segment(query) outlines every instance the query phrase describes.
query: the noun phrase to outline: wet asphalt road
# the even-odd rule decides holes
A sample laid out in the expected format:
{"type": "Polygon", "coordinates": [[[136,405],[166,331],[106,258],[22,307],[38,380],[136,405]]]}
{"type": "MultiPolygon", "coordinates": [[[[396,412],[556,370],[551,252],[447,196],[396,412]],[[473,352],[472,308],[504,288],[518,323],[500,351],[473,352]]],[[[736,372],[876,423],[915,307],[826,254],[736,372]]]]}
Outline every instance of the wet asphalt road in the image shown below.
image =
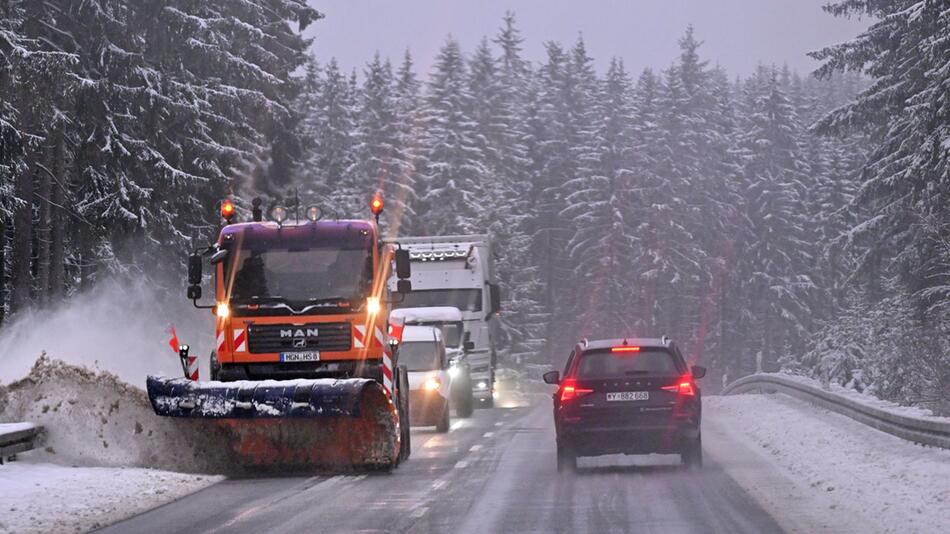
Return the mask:
{"type": "Polygon", "coordinates": [[[550,404],[542,402],[533,407],[477,410],[471,419],[455,420],[448,435],[426,429],[414,430],[412,458],[390,474],[376,474],[227,480],[190,496],[101,530],[110,533],[252,533],[347,532],[480,533],[517,532],[756,533],[781,532],[772,518],[709,457],[701,473],[681,470],[676,456],[583,458],[577,474],[557,474],[550,404]]]}

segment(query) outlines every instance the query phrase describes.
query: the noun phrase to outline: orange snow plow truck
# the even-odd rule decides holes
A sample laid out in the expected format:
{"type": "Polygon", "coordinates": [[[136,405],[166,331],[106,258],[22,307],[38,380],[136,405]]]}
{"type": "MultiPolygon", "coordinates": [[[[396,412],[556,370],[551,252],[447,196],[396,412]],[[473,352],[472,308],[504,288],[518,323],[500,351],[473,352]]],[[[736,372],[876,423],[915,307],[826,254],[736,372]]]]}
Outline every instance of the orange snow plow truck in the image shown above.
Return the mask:
{"type": "MultiPolygon", "coordinates": [[[[402,329],[388,322],[392,300],[386,285],[393,267],[400,281],[396,294],[411,292],[409,252],[379,239],[377,222],[384,204],[377,195],[370,205],[376,220],[320,220],[321,209],[310,206],[304,219],[289,220],[292,211],[278,205],[270,210],[270,220],[264,221],[260,199],[254,201],[252,222],[236,223],[234,206],[228,199],[220,205],[224,224],[215,245],[193,252],[188,261],[189,297],[198,308],[210,308],[216,317],[216,347],[211,356],[211,381],[148,376],[147,389],[153,409],[161,416],[208,420],[215,432],[223,431],[234,458],[243,466],[313,467],[391,469],[409,456],[408,382],[405,368],[399,366],[389,335],[402,329]],[[213,267],[215,303],[201,306],[203,264],[207,262],[213,267]]],[[[187,346],[179,347],[183,362],[190,359],[187,346]]]]}

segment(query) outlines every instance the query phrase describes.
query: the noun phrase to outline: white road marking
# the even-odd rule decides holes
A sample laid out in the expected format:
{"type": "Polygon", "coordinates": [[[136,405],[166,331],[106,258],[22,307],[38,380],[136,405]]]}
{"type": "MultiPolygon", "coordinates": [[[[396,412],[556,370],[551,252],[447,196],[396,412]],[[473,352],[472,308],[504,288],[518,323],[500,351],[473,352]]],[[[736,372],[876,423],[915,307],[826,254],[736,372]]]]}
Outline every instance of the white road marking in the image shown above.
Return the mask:
{"type": "Polygon", "coordinates": [[[461,427],[465,425],[463,421],[455,421],[450,425],[450,429],[452,430],[456,430],[461,427]]]}
{"type": "Polygon", "coordinates": [[[482,445],[478,444],[474,445],[470,448],[470,451],[477,451],[481,449],[482,449],[482,445]]]}
{"type": "Polygon", "coordinates": [[[491,438],[494,434],[495,433],[490,431],[483,434],[484,439],[485,438],[491,438]]]}
{"type": "Polygon", "coordinates": [[[410,516],[414,518],[420,518],[426,514],[428,510],[428,508],[423,506],[417,508],[411,512],[410,516]]]}
{"type": "Polygon", "coordinates": [[[503,423],[501,422],[496,422],[494,426],[499,427],[503,426],[503,423]]]}
{"type": "Polygon", "coordinates": [[[438,479],[440,480],[437,480],[431,485],[432,489],[437,491],[447,484],[447,481],[442,479],[438,479]]]}
{"type": "Polygon", "coordinates": [[[456,469],[460,469],[465,468],[468,466],[468,462],[464,460],[460,460],[455,464],[454,468],[456,469]]]}

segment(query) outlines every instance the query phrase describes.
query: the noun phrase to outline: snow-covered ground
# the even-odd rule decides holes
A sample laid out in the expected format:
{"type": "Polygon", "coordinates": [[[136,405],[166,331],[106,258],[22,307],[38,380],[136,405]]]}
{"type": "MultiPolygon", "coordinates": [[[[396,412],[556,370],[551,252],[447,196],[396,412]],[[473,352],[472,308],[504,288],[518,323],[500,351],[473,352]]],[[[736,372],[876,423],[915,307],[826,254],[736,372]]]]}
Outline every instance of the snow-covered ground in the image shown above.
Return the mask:
{"type": "Polygon", "coordinates": [[[0,533],[84,532],[110,524],[187,495],[218,481],[222,477],[174,473],[157,470],[138,468],[72,467],[52,464],[34,460],[35,453],[25,453],[16,461],[0,467],[0,533]]]}
{"type": "Polygon", "coordinates": [[[155,416],[143,391],[111,374],[44,358],[38,360],[25,378],[0,388],[0,424],[0,431],[22,428],[22,420],[44,426],[37,449],[21,454],[17,461],[0,466],[0,533],[45,532],[81,532],[103,526],[174,500],[218,481],[223,477],[201,474],[221,461],[214,456],[215,438],[194,425],[155,416]]]}
{"type": "Polygon", "coordinates": [[[861,424],[846,417],[784,395],[776,394],[704,398],[704,448],[706,453],[741,484],[790,532],[814,532],[817,524],[825,532],[946,532],[950,514],[950,451],[918,446],[861,424]]]}

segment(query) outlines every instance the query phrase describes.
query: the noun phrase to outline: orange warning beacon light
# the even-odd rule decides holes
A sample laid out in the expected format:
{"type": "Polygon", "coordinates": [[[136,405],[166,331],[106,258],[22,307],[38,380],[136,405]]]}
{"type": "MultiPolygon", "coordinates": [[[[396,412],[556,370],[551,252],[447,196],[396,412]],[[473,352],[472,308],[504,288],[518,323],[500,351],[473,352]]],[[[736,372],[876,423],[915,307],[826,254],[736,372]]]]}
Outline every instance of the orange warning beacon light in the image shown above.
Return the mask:
{"type": "Polygon", "coordinates": [[[228,224],[230,224],[233,217],[234,217],[235,211],[234,205],[230,199],[225,199],[222,203],[220,207],[221,216],[225,219],[228,224]]]}
{"type": "Polygon", "coordinates": [[[370,203],[371,212],[372,212],[376,219],[377,223],[379,222],[379,217],[382,212],[384,207],[384,203],[381,196],[378,192],[377,194],[375,194],[370,203]]]}
{"type": "Polygon", "coordinates": [[[370,205],[372,213],[375,215],[379,215],[383,211],[384,203],[380,195],[378,194],[373,197],[370,205]]]}

